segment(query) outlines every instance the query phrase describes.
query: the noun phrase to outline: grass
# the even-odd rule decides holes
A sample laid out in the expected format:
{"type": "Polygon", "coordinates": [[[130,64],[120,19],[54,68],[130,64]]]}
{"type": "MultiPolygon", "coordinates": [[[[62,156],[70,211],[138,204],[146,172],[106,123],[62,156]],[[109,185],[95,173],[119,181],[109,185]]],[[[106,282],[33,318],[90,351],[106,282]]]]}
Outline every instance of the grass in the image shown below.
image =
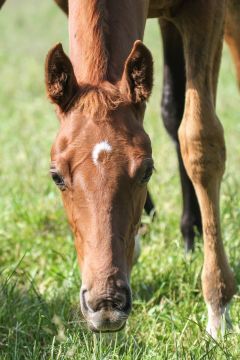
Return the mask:
{"type": "MultiPolygon", "coordinates": [[[[0,160],[0,353],[0,359],[134,359],[240,359],[240,296],[236,295],[232,304],[231,313],[233,321],[233,330],[215,343],[205,332],[206,313],[201,291],[200,276],[203,256],[202,251],[202,240],[198,238],[196,251],[191,257],[185,258],[183,252],[183,243],[179,229],[179,221],[181,210],[181,197],[177,165],[174,147],[163,128],[159,113],[162,68],[161,44],[156,21],[148,21],[145,40],[155,56],[155,86],[145,120],[145,126],[152,139],[155,163],[157,171],[149,185],[158,209],[158,219],[149,229],[143,240],[142,256],[132,272],[133,311],[123,332],[113,336],[95,336],[86,329],[80,315],[79,304],[80,279],[72,237],[63,210],[59,193],[50,180],[48,174],[50,148],[58,127],[53,107],[46,101],[43,77],[43,66],[46,53],[53,44],[60,41],[68,48],[67,21],[51,1],[8,0],[0,14],[1,51],[0,56],[1,81],[0,92],[0,141],[1,145],[0,160]]],[[[240,127],[239,95],[237,91],[234,70],[227,49],[224,50],[219,86],[218,113],[224,125],[228,152],[228,161],[222,189],[222,219],[224,240],[231,264],[240,283],[240,191],[240,154],[239,149],[240,127]]]]}

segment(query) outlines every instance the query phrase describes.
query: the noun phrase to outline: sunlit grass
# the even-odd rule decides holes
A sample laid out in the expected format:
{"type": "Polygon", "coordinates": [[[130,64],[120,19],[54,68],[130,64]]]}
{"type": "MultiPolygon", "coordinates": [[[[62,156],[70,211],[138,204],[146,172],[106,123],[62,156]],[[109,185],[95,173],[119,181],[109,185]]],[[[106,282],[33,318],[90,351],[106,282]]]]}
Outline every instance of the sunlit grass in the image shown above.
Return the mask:
{"type": "MultiPolygon", "coordinates": [[[[0,15],[1,50],[0,55],[1,82],[0,91],[0,200],[0,359],[184,359],[240,359],[240,297],[236,295],[232,305],[233,331],[217,342],[213,341],[205,332],[206,314],[201,292],[202,240],[198,238],[196,252],[189,258],[184,257],[182,240],[179,229],[179,222],[181,210],[181,197],[177,164],[174,147],[163,127],[160,115],[160,98],[162,78],[162,66],[161,45],[157,21],[148,22],[145,40],[155,57],[155,86],[145,120],[145,126],[152,139],[156,172],[149,186],[157,207],[158,216],[143,239],[142,255],[132,272],[133,310],[124,332],[111,336],[94,336],[86,329],[79,310],[79,299],[80,277],[73,242],[62,207],[60,196],[48,176],[49,151],[58,127],[53,108],[46,99],[43,80],[44,58],[50,47],[60,40],[68,48],[67,21],[51,1],[8,0],[0,15]]],[[[231,264],[240,283],[239,261],[240,257],[240,154],[239,150],[240,128],[240,109],[234,71],[228,52],[225,48],[219,86],[218,113],[224,125],[228,152],[228,161],[222,189],[222,219],[224,240],[231,264]]]]}

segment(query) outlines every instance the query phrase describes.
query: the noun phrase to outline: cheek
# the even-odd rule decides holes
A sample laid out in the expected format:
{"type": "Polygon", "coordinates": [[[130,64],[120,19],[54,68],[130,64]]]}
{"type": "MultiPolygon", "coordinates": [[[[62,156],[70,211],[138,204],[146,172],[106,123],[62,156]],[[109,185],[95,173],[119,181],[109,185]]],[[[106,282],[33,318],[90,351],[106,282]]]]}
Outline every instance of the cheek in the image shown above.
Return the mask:
{"type": "Polygon", "coordinates": [[[81,269],[82,267],[83,259],[84,253],[83,255],[83,250],[82,239],[80,234],[76,234],[78,235],[75,235],[75,246],[77,254],[78,262],[81,269]]]}
{"type": "Polygon", "coordinates": [[[75,239],[78,237],[77,217],[76,216],[77,213],[75,209],[75,203],[73,195],[71,191],[67,190],[67,191],[62,192],[62,198],[65,211],[67,218],[75,239]]]}
{"type": "Polygon", "coordinates": [[[67,191],[62,193],[62,197],[64,206],[67,216],[70,225],[74,236],[75,247],[77,252],[78,262],[81,269],[84,255],[84,239],[86,238],[86,234],[89,230],[90,226],[89,221],[90,217],[89,210],[80,193],[75,191],[73,197],[73,192],[67,191]]]}
{"type": "Polygon", "coordinates": [[[147,186],[145,186],[137,189],[135,193],[135,208],[134,206],[135,212],[134,210],[135,223],[136,221],[138,222],[140,217],[141,217],[143,209],[145,204],[147,193],[147,186]]]}
{"type": "Polygon", "coordinates": [[[133,264],[133,258],[135,243],[135,237],[133,234],[129,240],[129,243],[127,249],[127,258],[128,268],[131,269],[133,264]]]}
{"type": "Polygon", "coordinates": [[[147,192],[147,187],[145,186],[146,187],[137,188],[134,195],[134,210],[132,226],[130,227],[130,231],[128,240],[127,251],[127,260],[129,269],[130,271],[135,260],[134,259],[135,241],[135,237],[137,233],[140,223],[140,221],[143,209],[145,204],[147,192]]]}
{"type": "Polygon", "coordinates": [[[72,196],[71,192],[67,190],[67,191],[62,192],[62,199],[65,211],[69,222],[73,230],[74,230],[74,226],[73,209],[73,205],[72,196]]]}

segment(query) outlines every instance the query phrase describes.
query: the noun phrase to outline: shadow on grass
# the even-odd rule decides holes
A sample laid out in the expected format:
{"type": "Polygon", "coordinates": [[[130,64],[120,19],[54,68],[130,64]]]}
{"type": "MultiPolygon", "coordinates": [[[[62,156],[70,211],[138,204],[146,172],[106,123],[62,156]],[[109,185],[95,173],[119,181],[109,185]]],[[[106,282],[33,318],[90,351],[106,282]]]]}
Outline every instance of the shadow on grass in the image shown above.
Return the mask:
{"type": "Polygon", "coordinates": [[[42,359],[49,358],[49,354],[54,354],[57,347],[60,343],[66,342],[69,335],[77,334],[80,342],[86,336],[87,330],[83,320],[80,316],[79,304],[72,301],[71,296],[64,292],[52,296],[51,300],[46,300],[36,289],[33,281],[29,280],[26,275],[22,276],[15,274],[9,279],[2,279],[0,283],[0,358],[15,359],[42,359]]]}
{"type": "Polygon", "coordinates": [[[176,262],[175,266],[166,266],[166,269],[156,270],[156,268],[151,272],[155,275],[149,277],[145,276],[144,269],[141,269],[139,263],[139,271],[137,268],[137,281],[134,279],[132,288],[133,292],[133,298],[149,304],[150,305],[158,305],[163,297],[168,298],[177,303],[188,297],[195,298],[201,291],[201,268],[199,272],[199,266],[186,261],[186,262],[180,260],[176,262]]]}

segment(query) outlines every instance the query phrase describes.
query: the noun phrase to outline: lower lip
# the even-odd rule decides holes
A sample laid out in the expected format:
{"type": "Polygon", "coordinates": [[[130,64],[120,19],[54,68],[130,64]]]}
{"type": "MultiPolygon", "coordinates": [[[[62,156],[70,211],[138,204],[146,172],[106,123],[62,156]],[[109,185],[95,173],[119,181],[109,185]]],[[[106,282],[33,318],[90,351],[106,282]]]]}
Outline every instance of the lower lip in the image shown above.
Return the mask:
{"type": "Polygon", "coordinates": [[[120,328],[111,330],[98,330],[91,324],[90,323],[89,328],[92,332],[97,333],[112,333],[117,332],[123,330],[124,326],[125,328],[126,323],[126,321],[120,328]]]}

